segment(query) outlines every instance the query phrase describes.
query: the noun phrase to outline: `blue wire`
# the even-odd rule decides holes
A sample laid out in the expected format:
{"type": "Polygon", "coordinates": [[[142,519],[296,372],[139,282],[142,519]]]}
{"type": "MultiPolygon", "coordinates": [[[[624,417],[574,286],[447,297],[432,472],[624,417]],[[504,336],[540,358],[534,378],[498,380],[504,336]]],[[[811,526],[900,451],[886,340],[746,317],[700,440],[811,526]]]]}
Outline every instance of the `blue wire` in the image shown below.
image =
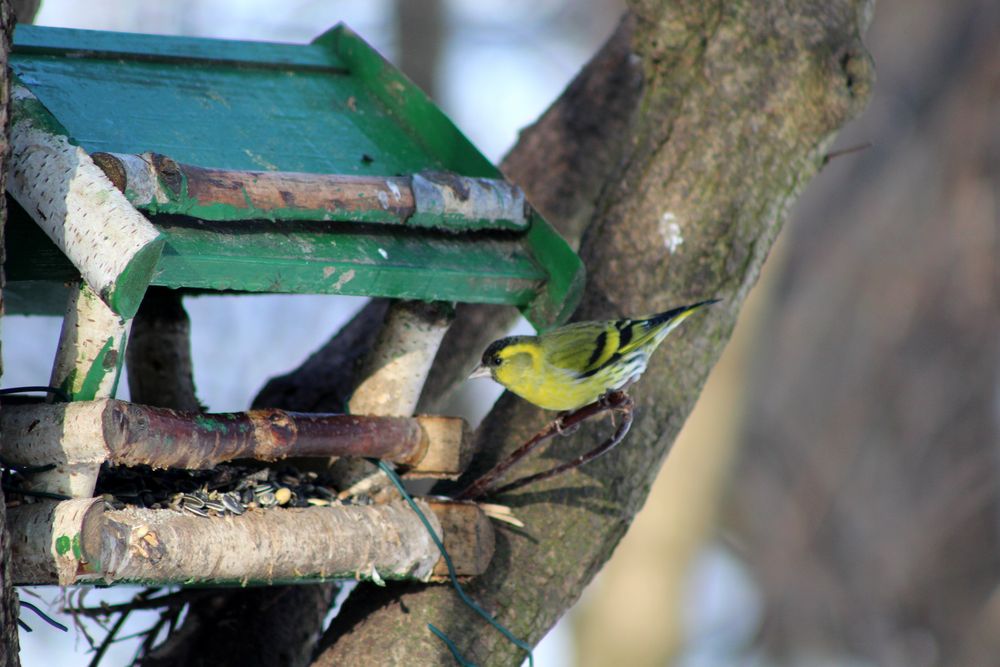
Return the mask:
{"type": "MultiPolygon", "coordinates": [[[[511,632],[477,604],[466,594],[458,581],[454,566],[449,555],[440,539],[426,517],[403,486],[401,481],[391,466],[381,460],[368,459],[385,472],[394,485],[424,525],[441,554],[446,564],[452,584],[464,603],[488,622],[511,642],[526,652],[530,667],[534,667],[532,648],[528,644],[514,636],[511,632]]],[[[457,649],[452,642],[448,647],[463,666],[469,664],[457,653],[457,649]]],[[[445,640],[445,635],[433,626],[429,625],[432,632],[445,640]]],[[[451,640],[446,640],[447,645],[451,640]]]]}

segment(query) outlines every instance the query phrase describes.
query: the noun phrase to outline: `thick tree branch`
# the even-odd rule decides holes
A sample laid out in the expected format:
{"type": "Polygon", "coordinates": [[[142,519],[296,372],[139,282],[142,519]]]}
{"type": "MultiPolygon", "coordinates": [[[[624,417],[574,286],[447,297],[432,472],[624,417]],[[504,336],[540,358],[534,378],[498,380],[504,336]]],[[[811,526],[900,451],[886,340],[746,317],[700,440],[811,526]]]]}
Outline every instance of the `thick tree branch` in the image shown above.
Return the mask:
{"type": "Polygon", "coordinates": [[[181,294],[175,290],[155,286],[148,289],[133,321],[126,351],[127,371],[131,400],[136,403],[185,411],[201,411],[202,407],[197,400],[193,376],[190,340],[190,320],[183,306],[181,294]]]}
{"type": "MultiPolygon", "coordinates": [[[[863,108],[872,80],[871,62],[860,41],[869,6],[859,2],[809,2],[801,0],[774,5],[742,2],[710,7],[699,3],[636,2],[630,44],[645,73],[642,97],[617,141],[626,148],[623,162],[604,186],[580,249],[588,267],[589,287],[576,317],[583,319],[652,312],[693,298],[719,296],[727,301],[688,325],[654,358],[644,379],[631,391],[636,401],[636,423],[629,440],[610,455],[581,470],[505,497],[529,527],[530,535],[500,534],[491,570],[472,585],[470,593],[522,638],[536,642],[572,603],[608,557],[645,498],[653,478],[730,333],[738,311],[776,235],[787,207],[821,165],[822,153],[839,127],[863,108]]],[[[463,608],[450,589],[427,587],[389,590],[360,598],[333,622],[331,642],[317,664],[444,664],[451,659],[445,646],[426,632],[428,621],[447,633],[476,664],[512,664],[520,651],[463,608]]],[[[500,401],[478,433],[482,453],[469,475],[475,475],[529,437],[550,416],[509,395],[500,401]]],[[[595,428],[584,428],[569,442],[554,443],[552,456],[566,458],[594,443],[595,428]]],[[[552,464],[539,460],[536,470],[552,464]]]]}

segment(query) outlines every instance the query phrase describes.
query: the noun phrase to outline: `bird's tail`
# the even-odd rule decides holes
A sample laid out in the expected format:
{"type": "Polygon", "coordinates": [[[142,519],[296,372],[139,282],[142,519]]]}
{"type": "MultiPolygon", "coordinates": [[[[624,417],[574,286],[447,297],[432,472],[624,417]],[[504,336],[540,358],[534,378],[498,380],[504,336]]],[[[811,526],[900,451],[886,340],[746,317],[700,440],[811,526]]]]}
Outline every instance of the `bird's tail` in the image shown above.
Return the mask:
{"type": "Polygon", "coordinates": [[[695,311],[705,306],[711,305],[720,301],[719,299],[709,299],[692,304],[674,308],[649,318],[646,322],[648,330],[661,329],[656,332],[657,337],[662,339],[665,336],[695,311]]]}

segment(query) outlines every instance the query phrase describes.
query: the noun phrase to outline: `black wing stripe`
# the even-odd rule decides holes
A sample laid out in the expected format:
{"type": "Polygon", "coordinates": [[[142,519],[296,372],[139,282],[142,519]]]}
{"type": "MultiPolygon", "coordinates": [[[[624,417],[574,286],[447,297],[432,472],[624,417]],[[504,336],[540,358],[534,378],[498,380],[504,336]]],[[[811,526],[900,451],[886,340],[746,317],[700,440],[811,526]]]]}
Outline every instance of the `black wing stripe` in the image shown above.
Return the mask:
{"type": "Polygon", "coordinates": [[[603,355],[607,341],[607,331],[602,331],[597,337],[593,351],[585,366],[589,368],[591,366],[603,355]]]}
{"type": "Polygon", "coordinates": [[[583,373],[579,376],[581,379],[590,377],[607,368],[617,362],[623,356],[617,352],[609,357],[609,359],[599,366],[590,369],[583,373]]]}
{"type": "Polygon", "coordinates": [[[615,324],[619,332],[619,349],[626,347],[633,337],[633,328],[631,320],[620,320],[615,324]]]}

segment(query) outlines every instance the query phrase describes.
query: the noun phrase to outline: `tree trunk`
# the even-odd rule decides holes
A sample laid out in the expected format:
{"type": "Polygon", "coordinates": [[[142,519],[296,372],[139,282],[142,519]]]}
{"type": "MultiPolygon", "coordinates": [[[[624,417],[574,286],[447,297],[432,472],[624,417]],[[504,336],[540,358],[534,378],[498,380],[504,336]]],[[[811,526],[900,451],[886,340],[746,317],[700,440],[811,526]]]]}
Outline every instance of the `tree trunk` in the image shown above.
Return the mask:
{"type": "MultiPolygon", "coordinates": [[[[646,496],[650,484],[730,332],[737,313],[778,230],[786,209],[822,163],[823,151],[840,125],[860,111],[870,92],[873,68],[859,38],[868,20],[866,3],[797,2],[774,7],[747,2],[707,8],[700,3],[636,3],[615,37],[629,45],[620,67],[640,69],[643,84],[615,139],[624,152],[598,188],[584,191],[600,193],[581,245],[590,280],[577,319],[644,314],[698,298],[723,297],[726,302],[689,324],[653,359],[643,381],[631,391],[639,407],[630,439],[612,454],[578,471],[504,497],[528,526],[527,534],[500,533],[492,568],[469,587],[470,594],[521,638],[534,644],[569,607],[608,557],[646,496]]],[[[332,624],[318,664],[445,664],[452,659],[445,645],[426,631],[429,622],[445,632],[468,659],[480,664],[512,664],[521,652],[462,605],[453,591],[443,587],[404,587],[353,596],[332,624]]],[[[525,440],[551,416],[509,395],[500,400],[477,434],[481,449],[470,478],[525,440]]],[[[608,427],[597,424],[553,445],[557,450],[521,471],[532,472],[592,446],[608,427]]],[[[521,142],[540,139],[537,148],[558,149],[530,131],[521,142]]],[[[631,79],[623,70],[613,82],[631,79]]]]}
{"type": "Polygon", "coordinates": [[[872,140],[875,146],[857,159],[837,163],[826,182],[805,200],[787,245],[789,262],[778,282],[760,335],[753,345],[754,370],[746,379],[747,421],[741,432],[744,450],[733,482],[732,525],[763,594],[767,621],[759,640],[770,664],[798,664],[822,654],[827,661],[896,666],[972,666],[996,664],[1000,643],[997,588],[1000,514],[997,401],[1000,384],[998,186],[1000,178],[1000,7],[988,0],[964,0],[943,5],[932,0],[884,1],[870,34],[880,69],[880,108],[853,128],[850,142],[872,140]]]}
{"type": "MultiPolygon", "coordinates": [[[[11,546],[6,523],[6,507],[3,493],[0,489],[0,667],[16,667],[20,666],[18,629],[19,603],[17,594],[12,584],[11,546]]],[[[0,148],[0,193],[6,192],[6,182],[9,148],[9,101],[10,83],[7,63],[15,17],[9,0],[0,0],[0,127],[2,131],[2,144],[0,148]]],[[[3,235],[7,217],[5,197],[0,196],[0,249],[4,248],[3,235]]],[[[2,300],[3,271],[0,267],[0,316],[2,316],[2,300]]],[[[0,365],[0,376],[2,376],[2,365],[0,365]]],[[[4,260],[0,257],[0,266],[4,260]]]]}

